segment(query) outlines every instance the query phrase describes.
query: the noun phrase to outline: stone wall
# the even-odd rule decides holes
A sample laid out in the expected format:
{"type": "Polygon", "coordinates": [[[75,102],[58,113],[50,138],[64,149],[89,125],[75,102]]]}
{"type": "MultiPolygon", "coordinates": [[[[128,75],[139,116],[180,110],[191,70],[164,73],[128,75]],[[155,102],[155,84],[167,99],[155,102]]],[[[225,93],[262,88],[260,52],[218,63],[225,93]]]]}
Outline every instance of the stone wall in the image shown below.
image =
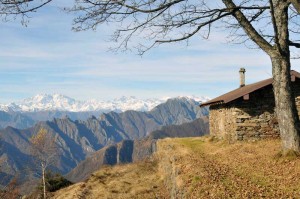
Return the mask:
{"type": "Polygon", "coordinates": [[[214,105],[210,107],[209,120],[210,130],[210,134],[219,138],[224,138],[228,140],[230,140],[235,136],[236,132],[236,126],[235,119],[236,113],[238,110],[236,108],[222,105],[214,105]]]}
{"type": "MultiPolygon", "coordinates": [[[[210,134],[219,138],[231,140],[244,140],[251,139],[270,138],[274,138],[279,137],[279,132],[277,119],[274,110],[275,104],[273,91],[271,85],[254,92],[249,94],[250,100],[243,100],[243,97],[240,98],[226,104],[219,104],[210,106],[210,134]]],[[[293,83],[293,88],[297,107],[298,111],[298,115],[300,116],[300,80],[296,78],[296,82],[293,83]]]]}
{"type": "Polygon", "coordinates": [[[293,85],[293,89],[296,102],[296,107],[298,111],[298,115],[300,119],[300,79],[296,78],[295,84],[294,82],[293,85]]]}

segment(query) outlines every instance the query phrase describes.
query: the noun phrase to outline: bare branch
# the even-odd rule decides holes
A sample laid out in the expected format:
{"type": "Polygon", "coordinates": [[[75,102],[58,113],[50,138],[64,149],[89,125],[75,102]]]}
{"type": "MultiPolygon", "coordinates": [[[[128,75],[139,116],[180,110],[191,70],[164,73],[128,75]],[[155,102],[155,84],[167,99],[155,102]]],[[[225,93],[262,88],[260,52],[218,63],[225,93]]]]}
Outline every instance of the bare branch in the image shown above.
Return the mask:
{"type": "Polygon", "coordinates": [[[220,15],[217,17],[207,21],[201,24],[193,31],[191,33],[187,34],[180,38],[167,40],[156,40],[155,43],[166,43],[182,41],[188,39],[193,36],[202,28],[208,25],[209,25],[209,28],[212,24],[212,23],[218,20],[227,16],[231,15],[233,13],[226,13],[222,15],[220,15]]]}
{"type": "Polygon", "coordinates": [[[15,19],[20,16],[22,24],[26,24],[27,20],[25,19],[28,18],[28,13],[34,12],[44,6],[50,3],[53,0],[0,0],[0,17],[1,17],[6,21],[10,19],[10,18],[15,19]]]}
{"type": "Polygon", "coordinates": [[[300,48],[300,43],[296,43],[291,41],[289,41],[289,46],[292,46],[296,48],[300,48]]]}
{"type": "Polygon", "coordinates": [[[233,14],[233,15],[236,19],[247,34],[251,40],[255,42],[259,47],[269,54],[270,53],[272,49],[272,45],[265,40],[255,29],[251,24],[250,22],[241,11],[242,10],[236,9],[236,5],[234,4],[232,0],[222,0],[226,7],[231,9],[234,11],[233,14]]]}
{"type": "Polygon", "coordinates": [[[226,7],[221,7],[215,3],[211,3],[206,0],[200,0],[196,2],[185,0],[173,0],[169,1],[163,0],[143,0],[139,1],[131,0],[77,0],[75,6],[67,11],[71,12],[75,12],[80,15],[74,21],[74,31],[80,31],[90,29],[96,29],[99,24],[106,23],[116,22],[120,24],[111,40],[119,43],[117,50],[126,50],[130,49],[129,42],[134,44],[136,40],[143,38],[150,43],[138,42],[137,48],[140,53],[150,49],[158,44],[182,41],[187,40],[199,33],[204,39],[208,38],[212,29],[214,24],[216,24],[220,21],[233,15],[233,11],[240,10],[249,12],[249,21],[258,21],[263,17],[266,10],[270,9],[270,5],[256,4],[250,5],[244,2],[244,1],[234,9],[226,7]]]}
{"type": "Polygon", "coordinates": [[[290,0],[295,9],[297,10],[298,14],[300,14],[300,0],[290,0]]]}

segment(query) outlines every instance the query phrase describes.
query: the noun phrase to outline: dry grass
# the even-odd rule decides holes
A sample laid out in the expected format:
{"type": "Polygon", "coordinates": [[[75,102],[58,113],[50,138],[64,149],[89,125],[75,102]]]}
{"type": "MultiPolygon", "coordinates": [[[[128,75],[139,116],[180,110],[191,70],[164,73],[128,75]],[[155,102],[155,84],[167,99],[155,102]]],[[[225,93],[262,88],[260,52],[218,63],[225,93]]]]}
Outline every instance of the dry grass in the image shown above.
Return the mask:
{"type": "Polygon", "coordinates": [[[75,185],[62,190],[58,191],[53,198],[62,199],[79,199],[84,198],[89,199],[96,198],[119,199],[132,198],[130,199],[139,198],[163,198],[163,180],[161,176],[157,170],[157,162],[153,160],[151,161],[147,160],[136,164],[119,165],[114,167],[107,167],[103,168],[99,171],[92,174],[92,175],[86,182],[82,182],[75,185]]]}
{"type": "Polygon", "coordinates": [[[89,180],[69,187],[56,193],[55,198],[145,198],[226,198],[300,198],[300,160],[298,156],[288,157],[283,157],[277,154],[280,150],[280,140],[268,140],[253,142],[240,142],[233,144],[229,144],[225,142],[212,140],[207,137],[205,138],[196,138],[166,139],[158,141],[158,151],[152,160],[139,163],[105,168],[93,174],[89,180]]]}
{"type": "Polygon", "coordinates": [[[186,198],[300,198],[300,158],[295,156],[281,157],[277,155],[280,150],[280,140],[266,140],[254,142],[241,142],[233,144],[228,144],[224,142],[211,142],[211,138],[187,138],[185,139],[176,139],[172,140],[173,147],[177,149],[184,149],[184,151],[177,150],[174,154],[177,158],[176,167],[181,171],[177,178],[181,178],[183,182],[178,192],[186,198]]]}

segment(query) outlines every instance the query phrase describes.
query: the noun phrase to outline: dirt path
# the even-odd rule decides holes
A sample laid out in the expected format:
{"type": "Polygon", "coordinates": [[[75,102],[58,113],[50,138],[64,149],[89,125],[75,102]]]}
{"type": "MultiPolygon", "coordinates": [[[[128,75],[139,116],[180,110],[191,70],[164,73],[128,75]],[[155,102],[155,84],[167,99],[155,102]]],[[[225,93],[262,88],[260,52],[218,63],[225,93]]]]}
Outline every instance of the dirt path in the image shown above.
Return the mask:
{"type": "MultiPolygon", "coordinates": [[[[175,156],[176,162],[172,165],[178,170],[176,178],[177,183],[176,185],[177,193],[172,195],[175,198],[264,198],[300,198],[300,158],[294,158],[289,159],[285,158],[276,159],[276,155],[280,149],[280,142],[276,140],[251,143],[247,143],[225,144],[221,142],[209,142],[208,139],[191,138],[185,139],[173,139],[171,144],[173,149],[167,152],[167,147],[164,148],[165,153],[174,158],[175,156]]],[[[163,147],[169,144],[167,139],[160,144],[163,147]]]]}
{"type": "Polygon", "coordinates": [[[157,145],[158,150],[152,159],[138,163],[104,168],[99,171],[94,173],[87,181],[80,183],[59,191],[55,194],[54,198],[72,199],[95,198],[110,198],[114,199],[123,198],[131,199],[138,198],[146,199],[151,198],[176,198],[207,199],[214,198],[218,199],[223,198],[269,198],[273,199],[288,198],[300,198],[300,158],[296,157],[282,158],[277,158],[276,155],[280,150],[280,140],[275,140],[252,142],[240,142],[233,144],[212,141],[208,138],[183,138],[179,139],[168,139],[160,140],[157,145]]]}

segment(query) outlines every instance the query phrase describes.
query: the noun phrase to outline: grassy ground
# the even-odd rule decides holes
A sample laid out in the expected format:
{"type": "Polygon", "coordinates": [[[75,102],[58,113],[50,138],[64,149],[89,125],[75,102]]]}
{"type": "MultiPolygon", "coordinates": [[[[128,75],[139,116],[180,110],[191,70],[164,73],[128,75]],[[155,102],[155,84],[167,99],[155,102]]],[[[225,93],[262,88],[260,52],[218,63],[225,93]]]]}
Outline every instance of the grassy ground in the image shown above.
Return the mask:
{"type": "Polygon", "coordinates": [[[280,140],[268,140],[253,142],[240,142],[233,144],[229,144],[220,141],[216,142],[209,138],[184,138],[182,139],[168,139],[160,140],[158,144],[158,151],[152,160],[139,163],[105,168],[93,174],[88,181],[80,183],[59,191],[55,194],[54,198],[155,198],[277,198],[300,198],[300,158],[292,156],[283,158],[278,156],[280,149],[280,140]]]}
{"type": "Polygon", "coordinates": [[[156,198],[163,195],[167,191],[164,191],[163,180],[158,172],[157,168],[157,162],[154,160],[148,160],[138,163],[134,164],[120,165],[112,167],[106,167],[93,174],[88,180],[84,182],[78,183],[65,189],[56,192],[53,198],[62,199],[100,199],[104,198],[111,199],[118,199],[129,198],[133,199],[138,198],[156,198]]]}
{"type": "Polygon", "coordinates": [[[280,150],[280,140],[266,140],[249,143],[243,142],[232,144],[227,144],[223,142],[211,142],[210,139],[190,138],[185,139],[177,139],[172,141],[177,149],[185,149],[181,156],[178,152],[177,164],[181,173],[176,177],[182,180],[180,190],[185,193],[185,198],[300,198],[300,159],[294,156],[282,158],[278,157],[278,153],[280,150]]]}

